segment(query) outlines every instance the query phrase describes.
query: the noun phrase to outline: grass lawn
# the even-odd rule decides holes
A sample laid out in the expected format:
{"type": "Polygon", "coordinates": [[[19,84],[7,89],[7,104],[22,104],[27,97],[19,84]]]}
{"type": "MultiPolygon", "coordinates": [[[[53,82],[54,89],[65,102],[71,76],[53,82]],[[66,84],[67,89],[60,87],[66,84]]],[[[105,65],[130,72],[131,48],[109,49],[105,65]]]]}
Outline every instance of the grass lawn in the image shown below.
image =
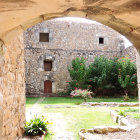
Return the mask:
{"type": "Polygon", "coordinates": [[[26,98],[26,106],[27,108],[32,106],[36,103],[39,98],[35,98],[31,97],[30,98],[26,98]]]}
{"type": "Polygon", "coordinates": [[[132,118],[136,119],[140,119],[139,110],[139,108],[132,107],[128,107],[128,108],[122,110],[124,111],[126,115],[130,115],[132,118]]]}
{"type": "Polygon", "coordinates": [[[78,133],[81,128],[89,129],[94,127],[95,126],[106,125],[104,126],[112,125],[116,125],[118,124],[114,123],[110,116],[109,110],[105,108],[100,108],[102,107],[92,108],[80,107],[76,108],[55,108],[43,109],[43,112],[50,113],[62,113],[64,117],[64,119],[67,123],[67,130],[75,133],[75,139],[78,140],[78,133]]]}
{"type": "MultiPolygon", "coordinates": [[[[47,97],[40,103],[39,104],[40,107],[44,113],[54,113],[54,115],[58,113],[60,113],[63,115],[64,119],[67,123],[67,130],[70,131],[74,132],[75,136],[75,140],[78,140],[78,133],[81,128],[89,129],[95,127],[93,126],[106,125],[118,125],[114,123],[110,116],[110,109],[114,109],[116,108],[102,107],[94,107],[90,108],[77,106],[76,108],[44,108],[45,104],[58,105],[69,105],[71,106],[82,103],[83,101],[83,99],[77,98],[56,97],[47,97]]],[[[123,102],[123,99],[121,98],[95,98],[91,99],[88,99],[88,102],[123,102]]],[[[28,108],[32,106],[39,98],[27,98],[26,103],[26,107],[28,108]]],[[[46,136],[45,140],[52,140],[52,134],[51,136],[50,134],[46,136]]],[[[130,99],[129,102],[138,102],[138,100],[136,99],[130,99]]],[[[117,107],[117,109],[121,109],[123,110],[127,109],[127,107],[123,107],[121,108],[117,107]]],[[[50,119],[52,118],[48,118],[48,120],[50,119]]],[[[51,128],[51,125],[50,126],[51,128]]]]}
{"type": "MultiPolygon", "coordinates": [[[[72,105],[79,104],[83,102],[83,99],[79,98],[75,98],[59,97],[46,97],[44,101],[40,103],[43,104],[63,104],[72,105]]],[[[91,98],[93,99],[88,99],[87,102],[123,102],[123,98],[91,98]]],[[[26,103],[27,107],[29,107],[33,105],[39,98],[26,98],[26,103]]],[[[127,102],[138,102],[138,99],[136,98],[135,99],[131,99],[127,102]]]]}

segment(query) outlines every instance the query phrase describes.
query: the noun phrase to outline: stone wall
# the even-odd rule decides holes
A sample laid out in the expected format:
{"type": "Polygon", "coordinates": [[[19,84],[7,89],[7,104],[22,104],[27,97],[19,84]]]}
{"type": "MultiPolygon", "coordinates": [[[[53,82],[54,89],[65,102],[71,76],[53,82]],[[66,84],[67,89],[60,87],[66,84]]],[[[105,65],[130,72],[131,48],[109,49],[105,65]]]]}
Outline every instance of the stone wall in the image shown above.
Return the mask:
{"type": "Polygon", "coordinates": [[[0,59],[3,60],[2,66],[0,70],[0,93],[2,93],[3,97],[3,106],[2,104],[3,111],[2,115],[3,119],[1,119],[2,125],[2,140],[18,140],[21,136],[23,132],[23,129],[25,121],[25,86],[24,61],[24,57],[23,38],[23,34],[19,34],[21,35],[15,36],[13,40],[8,42],[3,42],[6,43],[1,45],[2,51],[0,59]]]}
{"type": "Polygon", "coordinates": [[[123,54],[123,56],[125,56],[132,60],[135,64],[136,62],[136,48],[133,47],[135,46],[131,46],[129,47],[124,49],[123,54]]]}
{"type": "Polygon", "coordinates": [[[69,21],[62,19],[55,19],[43,22],[39,24],[28,29],[24,33],[25,52],[26,86],[26,93],[29,95],[37,94],[36,95],[44,94],[44,81],[48,80],[52,81],[52,92],[57,93],[66,89],[66,81],[69,81],[70,79],[68,72],[67,67],[71,65],[72,59],[79,57],[85,57],[89,63],[93,62],[95,56],[104,55],[110,58],[116,57],[120,57],[121,53],[124,48],[123,40],[121,39],[120,34],[116,32],[110,28],[101,24],[92,22],[81,22],[69,21]],[[49,33],[49,42],[39,42],[39,33],[49,33]],[[52,61],[52,69],[50,72],[44,71],[44,60],[48,60],[52,61]],[[104,38],[104,44],[99,44],[99,37],[104,38]]]}

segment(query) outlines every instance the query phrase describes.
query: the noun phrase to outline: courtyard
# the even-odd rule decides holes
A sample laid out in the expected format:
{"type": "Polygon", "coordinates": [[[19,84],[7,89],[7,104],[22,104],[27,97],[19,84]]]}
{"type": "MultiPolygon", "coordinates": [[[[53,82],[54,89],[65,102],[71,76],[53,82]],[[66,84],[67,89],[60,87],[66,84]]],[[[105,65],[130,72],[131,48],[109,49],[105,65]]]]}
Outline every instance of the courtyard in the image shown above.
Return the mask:
{"type": "MultiPolygon", "coordinates": [[[[64,140],[62,139],[71,140],[76,140],[80,139],[78,134],[81,128],[89,129],[94,127],[95,126],[117,126],[118,124],[113,121],[110,115],[110,110],[131,110],[130,107],[124,106],[126,107],[117,107],[97,106],[93,107],[87,106],[83,106],[82,104],[83,100],[79,98],[57,97],[45,97],[41,98],[27,98],[26,103],[26,119],[27,121],[36,114],[43,115],[44,115],[51,124],[48,127],[48,133],[45,137],[45,140],[53,140],[57,139],[64,140]]],[[[104,139],[108,139],[109,140],[112,136],[114,140],[119,138],[120,139],[127,135],[127,139],[130,140],[132,139],[131,133],[134,134],[134,133],[138,134],[132,137],[138,140],[140,138],[138,132],[136,127],[136,129],[129,132],[124,132],[108,133],[107,135],[99,134],[94,134],[94,139],[98,139],[99,140],[104,139]]],[[[123,103],[123,98],[93,98],[88,100],[87,102],[97,102],[99,103],[104,102],[108,103],[112,102],[117,103],[123,103]]],[[[135,125],[139,122],[138,118],[135,117],[138,116],[138,111],[136,108],[136,111],[129,112],[128,115],[131,120],[135,125]]],[[[129,103],[136,103],[138,102],[137,98],[129,99],[129,103]]],[[[132,107],[133,109],[138,107],[132,107]]],[[[90,140],[92,139],[87,139],[90,140]]]]}

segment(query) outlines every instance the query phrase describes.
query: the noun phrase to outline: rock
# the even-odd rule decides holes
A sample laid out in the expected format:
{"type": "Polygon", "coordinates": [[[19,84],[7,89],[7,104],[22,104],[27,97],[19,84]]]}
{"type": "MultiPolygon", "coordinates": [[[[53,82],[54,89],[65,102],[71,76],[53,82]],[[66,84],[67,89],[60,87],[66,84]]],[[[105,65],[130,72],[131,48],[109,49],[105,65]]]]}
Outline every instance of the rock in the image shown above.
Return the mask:
{"type": "Polygon", "coordinates": [[[108,133],[108,128],[105,126],[98,126],[93,128],[94,132],[95,133],[100,134],[104,134],[108,133]]]}
{"type": "Polygon", "coordinates": [[[90,129],[88,129],[87,132],[90,133],[94,133],[94,129],[92,128],[90,129]]]}
{"type": "Polygon", "coordinates": [[[118,126],[110,126],[112,127],[108,127],[108,132],[119,132],[119,130],[118,126]]]}
{"type": "Polygon", "coordinates": [[[83,134],[80,130],[79,134],[80,140],[85,140],[85,137],[84,132],[83,134]]]}
{"type": "Polygon", "coordinates": [[[113,110],[110,111],[111,118],[112,118],[114,122],[118,123],[118,115],[117,111],[113,110]]]}
{"type": "Polygon", "coordinates": [[[120,126],[129,126],[130,124],[126,118],[122,117],[123,118],[120,118],[118,122],[120,126]]]}
{"type": "Polygon", "coordinates": [[[80,132],[85,133],[86,133],[86,131],[83,127],[81,130],[80,128],[80,132]]]}
{"type": "Polygon", "coordinates": [[[80,105],[91,106],[105,106],[116,107],[114,106],[120,107],[129,106],[130,107],[139,106],[139,103],[120,103],[108,102],[104,102],[100,103],[96,102],[85,102],[87,103],[83,103],[80,105]]]}

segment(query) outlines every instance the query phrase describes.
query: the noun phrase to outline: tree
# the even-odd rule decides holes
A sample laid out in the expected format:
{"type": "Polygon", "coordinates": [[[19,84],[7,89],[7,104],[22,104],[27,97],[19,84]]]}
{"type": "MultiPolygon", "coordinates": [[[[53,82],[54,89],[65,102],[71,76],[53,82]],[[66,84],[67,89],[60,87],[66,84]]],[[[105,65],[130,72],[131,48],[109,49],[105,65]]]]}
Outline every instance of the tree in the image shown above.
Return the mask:
{"type": "Polygon", "coordinates": [[[116,64],[117,59],[116,58],[114,59],[109,59],[103,56],[97,56],[99,57],[95,57],[95,59],[93,63],[89,66],[89,74],[88,76],[89,80],[89,84],[92,86],[93,90],[100,88],[101,89],[110,89],[118,87],[119,83],[118,85],[118,77],[117,62],[116,64]]]}
{"type": "Polygon", "coordinates": [[[137,78],[136,69],[136,65],[132,62],[126,57],[118,59],[118,81],[123,89],[124,89],[125,95],[126,96],[128,96],[128,91],[131,89],[135,89],[137,86],[137,78]]]}
{"type": "Polygon", "coordinates": [[[81,58],[77,58],[73,60],[72,61],[72,66],[67,68],[69,69],[68,70],[71,78],[74,82],[72,83],[75,83],[78,89],[79,88],[83,88],[83,89],[87,87],[87,84],[86,84],[88,76],[89,70],[87,66],[86,65],[86,59],[82,57],[81,58]]]}

